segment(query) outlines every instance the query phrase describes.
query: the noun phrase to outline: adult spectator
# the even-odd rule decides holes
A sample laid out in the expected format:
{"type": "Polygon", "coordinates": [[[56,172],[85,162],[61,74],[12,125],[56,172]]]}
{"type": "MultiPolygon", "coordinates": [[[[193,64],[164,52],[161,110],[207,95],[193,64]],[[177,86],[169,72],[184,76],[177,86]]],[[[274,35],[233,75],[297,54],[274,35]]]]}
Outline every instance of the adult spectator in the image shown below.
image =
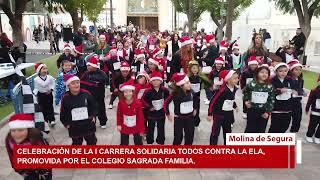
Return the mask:
{"type": "Polygon", "coordinates": [[[94,52],[96,44],[94,41],[94,38],[92,34],[87,33],[86,35],[85,33],[85,38],[83,42],[83,53],[90,53],[94,52]]]}
{"type": "Polygon", "coordinates": [[[292,38],[291,43],[295,45],[295,47],[296,51],[295,51],[297,56],[299,56],[303,54],[304,50],[304,49],[306,38],[301,29],[302,28],[297,28],[296,33],[296,35],[292,38]]]}
{"type": "Polygon", "coordinates": [[[251,42],[251,44],[248,49],[246,53],[245,60],[246,66],[247,64],[247,62],[250,56],[256,56],[259,63],[259,65],[270,63],[268,59],[269,53],[265,45],[264,44],[262,35],[259,33],[254,33],[251,42]]]}
{"type": "Polygon", "coordinates": [[[269,32],[268,33],[266,29],[262,29],[262,34],[264,43],[268,51],[270,50],[271,46],[271,36],[269,32]]]}
{"type": "Polygon", "coordinates": [[[79,28],[77,32],[74,34],[73,41],[74,46],[80,46],[82,44],[83,40],[83,29],[81,28],[79,28]]]}

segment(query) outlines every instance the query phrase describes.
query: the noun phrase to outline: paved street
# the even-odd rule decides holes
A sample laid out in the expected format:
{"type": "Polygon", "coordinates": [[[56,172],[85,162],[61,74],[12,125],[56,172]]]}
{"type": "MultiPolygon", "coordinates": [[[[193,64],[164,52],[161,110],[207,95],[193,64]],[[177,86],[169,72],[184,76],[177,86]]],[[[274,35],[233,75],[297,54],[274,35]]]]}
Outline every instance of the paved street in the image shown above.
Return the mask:
{"type": "MultiPolygon", "coordinates": [[[[127,180],[133,180],[137,179],[142,180],[146,179],[161,180],[201,180],[211,180],[215,179],[228,180],[263,180],[267,179],[292,180],[304,179],[305,180],[315,180],[319,179],[320,171],[320,145],[311,144],[307,144],[303,140],[303,165],[297,165],[296,169],[291,170],[285,169],[54,169],[53,173],[55,180],[89,180],[87,178],[99,180],[108,179],[127,180]]],[[[97,132],[98,144],[109,144],[116,145],[120,143],[120,135],[116,130],[115,108],[111,110],[106,110],[109,120],[107,124],[107,129],[104,130],[97,126],[97,132]]],[[[13,171],[8,160],[3,141],[8,131],[8,127],[6,126],[0,130],[1,143],[0,152],[0,180],[16,180],[21,178],[18,174],[13,171]]],[[[212,121],[211,123],[206,120],[207,106],[202,103],[200,130],[195,132],[195,144],[208,144],[212,121]]],[[[67,131],[58,120],[55,128],[51,130],[50,144],[71,144],[71,139],[67,136],[67,131]]],[[[241,118],[241,113],[236,113],[235,117],[236,119],[234,126],[233,132],[243,132],[247,122],[241,118]]],[[[171,144],[173,140],[173,123],[166,121],[166,144],[171,144]]],[[[304,114],[301,128],[297,138],[303,138],[306,132],[309,118],[304,114]]],[[[237,95],[237,104],[242,107],[240,91],[237,95]]],[[[218,143],[222,144],[222,134],[218,143]]],[[[108,95],[105,102],[109,103],[109,97],[108,95]]],[[[306,99],[302,100],[305,104],[306,99]]],[[[203,92],[202,97],[205,97],[203,92]]],[[[132,138],[130,142],[132,145],[132,138]]]]}

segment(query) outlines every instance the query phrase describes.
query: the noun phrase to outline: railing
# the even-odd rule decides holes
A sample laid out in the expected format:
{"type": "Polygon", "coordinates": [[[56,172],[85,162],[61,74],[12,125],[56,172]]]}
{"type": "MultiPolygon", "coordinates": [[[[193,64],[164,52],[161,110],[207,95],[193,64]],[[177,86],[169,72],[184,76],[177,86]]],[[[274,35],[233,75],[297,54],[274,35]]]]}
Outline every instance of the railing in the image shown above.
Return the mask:
{"type": "MultiPolygon", "coordinates": [[[[23,112],[22,108],[23,106],[23,102],[22,89],[21,82],[16,85],[15,86],[11,91],[11,96],[15,112],[16,113],[21,113],[23,112]]],[[[37,74],[33,74],[26,79],[28,84],[29,84],[32,90],[34,89],[34,78],[35,78],[37,74]]]]}

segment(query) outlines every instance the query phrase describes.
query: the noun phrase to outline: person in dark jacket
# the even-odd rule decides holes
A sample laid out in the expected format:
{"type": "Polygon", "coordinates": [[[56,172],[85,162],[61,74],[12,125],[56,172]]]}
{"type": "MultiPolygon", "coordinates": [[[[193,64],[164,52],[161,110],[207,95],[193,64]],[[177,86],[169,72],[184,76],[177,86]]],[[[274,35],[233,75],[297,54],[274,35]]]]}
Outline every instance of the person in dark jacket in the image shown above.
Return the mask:
{"type": "Polygon", "coordinates": [[[64,126],[68,129],[69,137],[72,138],[72,145],[82,145],[84,138],[88,146],[89,145],[94,145],[97,143],[97,139],[95,135],[96,129],[95,123],[96,119],[97,111],[97,107],[93,96],[87,91],[80,88],[80,80],[77,76],[73,75],[64,75],[65,82],[69,90],[64,96],[61,102],[60,116],[60,120],[64,126]]]}
{"type": "Polygon", "coordinates": [[[74,55],[71,54],[71,50],[72,50],[69,44],[65,44],[64,47],[63,52],[59,57],[57,60],[57,68],[59,69],[63,60],[67,60],[71,62],[74,62],[75,60],[75,59],[74,55]]]}
{"type": "Polygon", "coordinates": [[[77,32],[74,34],[73,41],[74,46],[80,46],[83,42],[83,36],[84,38],[83,29],[81,28],[79,28],[77,32]]]}
{"type": "Polygon", "coordinates": [[[299,131],[302,117],[302,104],[301,102],[302,98],[304,95],[305,94],[303,89],[304,85],[304,81],[302,75],[302,64],[300,64],[298,60],[293,60],[288,64],[290,69],[290,74],[289,78],[291,78],[292,83],[292,87],[291,87],[295,92],[296,90],[296,95],[293,95],[292,100],[293,108],[294,108],[291,115],[292,119],[292,123],[291,127],[290,132],[295,133],[299,131]]]}
{"type": "Polygon", "coordinates": [[[306,38],[304,34],[301,29],[302,28],[297,28],[296,33],[296,34],[291,41],[295,46],[296,51],[296,55],[299,56],[303,54],[304,50],[304,49],[306,38]]]}
{"type": "Polygon", "coordinates": [[[290,44],[287,45],[283,47],[281,47],[276,51],[276,55],[280,57],[284,63],[289,63],[291,60],[296,59],[297,59],[297,57],[294,51],[294,45],[290,44]]]}
{"type": "Polygon", "coordinates": [[[175,87],[173,92],[165,101],[164,108],[168,121],[174,121],[174,136],[173,145],[181,145],[183,139],[184,137],[184,145],[192,145],[194,138],[194,132],[195,126],[194,117],[196,116],[198,107],[197,106],[196,97],[192,91],[190,82],[188,76],[184,73],[175,73],[172,78],[173,83],[175,87]],[[174,108],[174,116],[170,114],[169,105],[173,100],[174,108]]]}
{"type": "Polygon", "coordinates": [[[285,133],[289,127],[290,125],[291,117],[291,113],[293,108],[292,103],[292,94],[293,96],[294,92],[292,89],[292,83],[291,79],[287,76],[288,72],[288,65],[284,63],[280,63],[275,66],[276,75],[271,81],[276,96],[273,110],[271,114],[271,125],[269,131],[269,133],[285,133]]]}
{"type": "Polygon", "coordinates": [[[98,68],[98,62],[97,58],[95,56],[91,57],[87,63],[87,70],[83,75],[81,78],[81,87],[82,87],[90,92],[93,96],[98,106],[97,112],[98,112],[97,116],[98,116],[101,128],[105,129],[106,127],[107,117],[106,113],[105,100],[105,86],[108,80],[108,78],[104,72],[98,68]]]}
{"type": "Polygon", "coordinates": [[[165,128],[164,130],[165,123],[164,102],[165,99],[169,96],[169,92],[167,88],[166,88],[161,85],[163,81],[162,75],[159,71],[155,71],[151,74],[150,83],[152,87],[146,91],[145,92],[142,98],[143,99],[144,107],[145,108],[147,112],[146,112],[148,123],[147,139],[147,143],[149,144],[153,144],[154,142],[154,132],[156,126],[157,128],[157,134],[156,143],[162,145],[164,144],[165,140],[165,128]]]}
{"type": "Polygon", "coordinates": [[[306,106],[305,111],[308,115],[311,107],[310,119],[306,136],[306,140],[311,143],[313,142],[317,144],[320,144],[320,74],[317,81],[318,85],[318,86],[311,90],[306,106]],[[315,137],[313,141],[313,136],[315,137]]]}
{"type": "Polygon", "coordinates": [[[211,100],[208,111],[208,121],[213,120],[212,130],[210,138],[210,145],[217,145],[221,127],[223,130],[224,144],[226,144],[226,133],[231,133],[232,129],[231,126],[234,121],[234,110],[235,108],[238,112],[237,105],[235,102],[235,94],[237,90],[236,86],[239,81],[239,77],[237,73],[233,70],[224,70],[220,72],[220,78],[223,79],[224,83],[212,100],[211,100]]]}

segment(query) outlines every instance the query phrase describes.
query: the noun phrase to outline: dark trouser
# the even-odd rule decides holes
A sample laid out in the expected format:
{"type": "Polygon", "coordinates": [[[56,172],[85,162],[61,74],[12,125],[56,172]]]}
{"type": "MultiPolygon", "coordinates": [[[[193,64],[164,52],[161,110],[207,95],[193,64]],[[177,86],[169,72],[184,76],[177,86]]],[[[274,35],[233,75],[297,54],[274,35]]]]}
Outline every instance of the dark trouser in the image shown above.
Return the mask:
{"type": "Polygon", "coordinates": [[[148,117],[148,122],[147,139],[147,143],[149,144],[153,144],[154,142],[154,134],[155,126],[157,126],[157,136],[156,140],[157,144],[159,144],[163,145],[165,141],[165,132],[164,128],[165,124],[165,117],[159,118],[152,118],[148,117]]]}
{"type": "Polygon", "coordinates": [[[50,172],[46,172],[46,174],[44,174],[37,172],[37,170],[35,170],[35,173],[34,171],[31,175],[30,173],[29,175],[24,177],[24,180],[44,180],[42,179],[47,180],[52,180],[52,172],[48,173],[50,172]],[[45,178],[40,178],[40,176],[43,177],[45,178]]]}
{"type": "Polygon", "coordinates": [[[294,101],[293,108],[294,106],[294,110],[291,114],[292,118],[292,122],[290,132],[294,133],[299,131],[300,127],[300,125],[302,117],[302,107],[301,100],[297,101],[294,101]]]}
{"type": "Polygon", "coordinates": [[[210,101],[214,94],[213,93],[210,89],[211,88],[206,88],[205,91],[207,99],[210,101]]]}
{"type": "Polygon", "coordinates": [[[291,113],[272,113],[271,116],[271,125],[269,131],[269,133],[285,133],[289,127],[291,119],[291,113]]]}
{"type": "Polygon", "coordinates": [[[113,92],[111,95],[109,104],[112,105],[113,105],[113,104],[115,100],[118,96],[118,93],[117,92],[113,92]]]}
{"type": "Polygon", "coordinates": [[[145,118],[143,119],[145,119],[144,124],[145,130],[144,134],[146,135],[148,131],[148,121],[146,117],[147,117],[147,112],[149,112],[145,109],[143,109],[143,114],[145,118]]]}
{"type": "Polygon", "coordinates": [[[222,115],[214,115],[213,117],[213,121],[212,130],[210,138],[210,145],[217,145],[218,143],[218,139],[220,134],[221,126],[223,130],[224,146],[226,143],[226,133],[230,133],[232,132],[231,125],[233,121],[234,123],[234,117],[233,112],[229,112],[222,115]]]}
{"type": "Polygon", "coordinates": [[[195,116],[194,115],[194,119],[195,127],[198,127],[200,123],[201,120],[199,115],[200,111],[200,95],[199,97],[197,97],[195,104],[196,102],[196,107],[199,107],[198,109],[196,109],[197,112],[195,116]]]}
{"type": "Polygon", "coordinates": [[[53,102],[53,97],[52,93],[48,94],[38,92],[38,99],[41,110],[41,111],[43,114],[45,121],[49,123],[53,121],[55,121],[54,113],[53,102]]]}
{"type": "Polygon", "coordinates": [[[313,137],[314,134],[316,138],[320,138],[320,116],[310,115],[310,119],[308,127],[308,130],[306,136],[309,137],[313,137]]]}
{"type": "Polygon", "coordinates": [[[98,105],[98,113],[97,115],[101,126],[106,125],[106,123],[108,119],[106,113],[105,100],[104,102],[105,97],[103,96],[104,97],[96,98],[96,101],[98,105]]]}
{"type": "MultiPolygon", "coordinates": [[[[135,145],[143,145],[142,138],[143,137],[139,134],[133,134],[134,142],[135,145]]],[[[121,132],[121,144],[119,145],[129,145],[129,134],[122,134],[121,132]]]]}
{"type": "Polygon", "coordinates": [[[97,141],[97,139],[95,135],[95,133],[93,133],[83,136],[76,137],[72,137],[72,145],[82,145],[83,141],[83,139],[86,141],[87,145],[96,145],[97,141]]]}
{"type": "Polygon", "coordinates": [[[183,138],[183,131],[184,133],[185,145],[191,145],[193,144],[194,134],[194,118],[191,114],[190,116],[179,117],[175,117],[174,120],[174,136],[173,145],[181,145],[183,138]]]}
{"type": "Polygon", "coordinates": [[[264,110],[259,109],[249,108],[247,112],[247,124],[246,126],[245,133],[265,133],[268,120],[262,117],[262,114],[264,114],[264,110]]]}

